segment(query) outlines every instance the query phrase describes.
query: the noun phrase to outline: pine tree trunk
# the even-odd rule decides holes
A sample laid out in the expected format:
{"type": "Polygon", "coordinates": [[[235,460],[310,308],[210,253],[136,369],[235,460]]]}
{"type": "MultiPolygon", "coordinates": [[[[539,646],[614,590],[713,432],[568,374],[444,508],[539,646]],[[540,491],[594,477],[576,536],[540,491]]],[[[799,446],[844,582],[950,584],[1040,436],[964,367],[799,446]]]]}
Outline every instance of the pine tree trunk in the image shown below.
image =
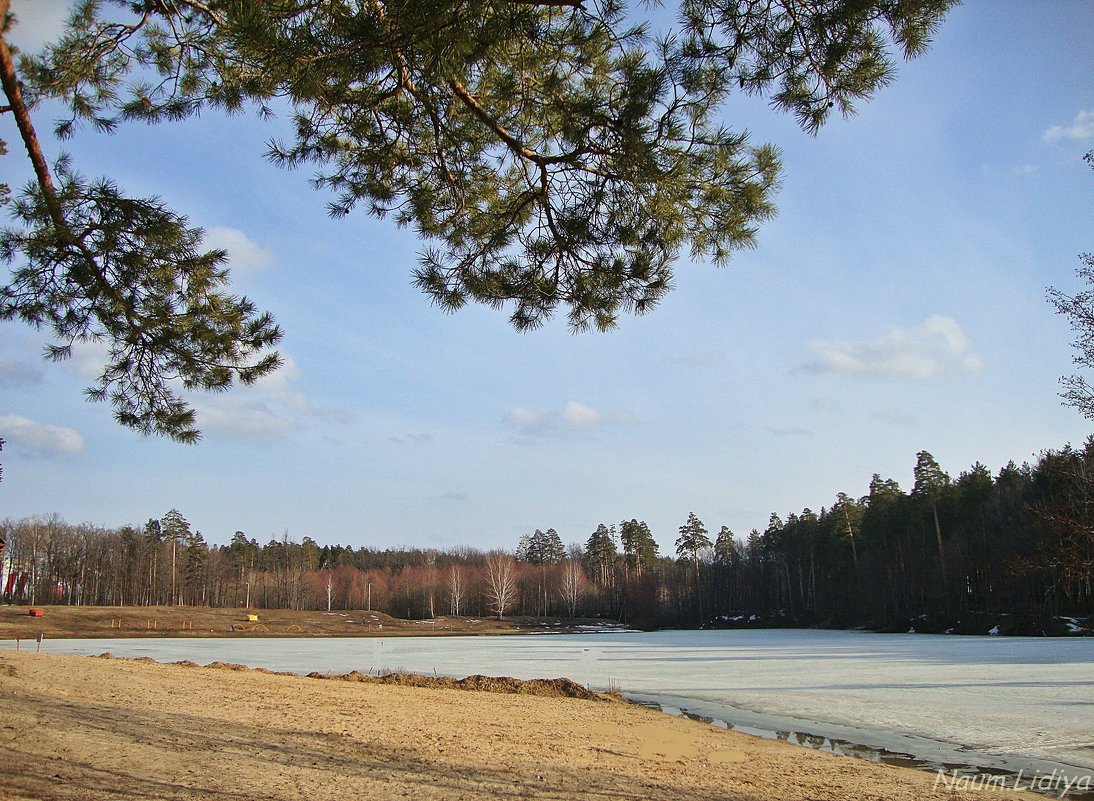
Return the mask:
{"type": "Polygon", "coordinates": [[[936,503],[932,503],[932,510],[940,562],[940,566],[943,584],[945,610],[948,615],[950,608],[950,604],[949,581],[939,520],[936,503]]]}

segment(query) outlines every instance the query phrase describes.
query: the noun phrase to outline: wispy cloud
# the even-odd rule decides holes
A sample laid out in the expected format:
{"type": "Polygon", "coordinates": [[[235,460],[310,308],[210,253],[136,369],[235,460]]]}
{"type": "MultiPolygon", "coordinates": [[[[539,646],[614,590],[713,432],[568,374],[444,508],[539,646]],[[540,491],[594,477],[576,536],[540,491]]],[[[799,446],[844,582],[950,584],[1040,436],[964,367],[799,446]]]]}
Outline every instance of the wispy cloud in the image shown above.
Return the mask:
{"type": "Polygon", "coordinates": [[[769,426],[765,429],[771,434],[780,437],[789,437],[814,436],[815,432],[807,428],[796,426],[781,427],[769,426]]]}
{"type": "Polygon", "coordinates": [[[207,230],[204,244],[209,248],[224,249],[228,254],[230,267],[235,274],[257,272],[272,266],[277,262],[274,252],[257,244],[240,230],[224,227],[213,227],[207,230]]]}
{"type": "Polygon", "coordinates": [[[814,340],[806,344],[817,358],[804,366],[806,370],[819,373],[833,373],[872,378],[896,377],[917,380],[929,380],[977,372],[982,368],[982,359],[970,351],[971,343],[956,320],[936,314],[914,328],[906,330],[893,328],[886,336],[873,341],[851,342],[832,340],[814,340]]]}
{"type": "Polygon", "coordinates": [[[39,385],[42,381],[42,373],[38,368],[24,362],[16,360],[0,358],[0,387],[12,389],[39,385]]]}
{"type": "Polygon", "coordinates": [[[313,419],[325,424],[348,425],[357,421],[357,416],[349,410],[336,407],[316,406],[294,386],[301,373],[291,357],[283,354],[284,362],[277,371],[261,378],[249,387],[239,386],[221,394],[196,394],[187,397],[198,414],[198,425],[201,430],[247,441],[266,442],[276,440],[308,419],[313,419]]]}
{"type": "Polygon", "coordinates": [[[434,439],[432,435],[426,432],[416,432],[403,435],[392,435],[388,437],[388,441],[398,444],[422,444],[431,443],[434,439]]]}
{"type": "Polygon", "coordinates": [[[72,428],[40,423],[19,415],[0,415],[0,436],[11,445],[35,455],[50,457],[67,456],[84,450],[85,442],[82,436],[72,428]]]}
{"type": "Polygon", "coordinates": [[[197,412],[197,425],[205,433],[219,434],[228,438],[252,442],[269,442],[280,438],[293,427],[293,422],[285,411],[263,400],[242,399],[230,394],[191,399],[191,403],[197,412]]]}
{"type": "Polygon", "coordinates": [[[689,367],[704,368],[714,367],[725,362],[726,358],[724,351],[718,350],[712,350],[710,351],[692,352],[673,359],[673,363],[689,367]]]}
{"type": "Polygon", "coordinates": [[[451,491],[447,491],[440,495],[430,495],[425,498],[427,502],[435,503],[439,502],[444,503],[462,503],[468,501],[469,496],[463,492],[451,491]]]}
{"type": "Polygon", "coordinates": [[[623,410],[601,412],[594,408],[576,401],[569,401],[562,411],[545,411],[529,407],[517,406],[505,415],[504,421],[515,428],[524,435],[542,437],[555,437],[590,431],[604,426],[633,424],[635,420],[633,413],[623,410]]]}
{"type": "MultiPolygon", "coordinates": [[[[358,421],[358,416],[346,408],[313,404],[296,386],[301,374],[297,365],[291,357],[283,353],[283,363],[279,369],[259,379],[251,386],[237,385],[222,393],[183,392],[180,382],[172,382],[173,388],[187,400],[197,413],[197,426],[203,433],[220,435],[233,439],[255,442],[266,442],[278,439],[291,429],[309,420],[330,425],[348,426],[358,421]]],[[[62,362],[70,370],[86,379],[95,380],[101,374],[109,355],[108,346],[99,342],[79,342],[73,344],[70,357],[62,362]]],[[[4,383],[0,374],[0,387],[4,383]]]]}
{"type": "Polygon", "coordinates": [[[1055,125],[1049,128],[1043,135],[1044,140],[1048,142],[1058,141],[1062,139],[1079,140],[1094,139],[1094,110],[1080,110],[1070,125],[1055,125]]]}
{"type": "Polygon", "coordinates": [[[890,425],[900,427],[906,427],[915,425],[918,421],[915,417],[899,410],[893,409],[881,409],[871,413],[871,418],[890,425]]]}

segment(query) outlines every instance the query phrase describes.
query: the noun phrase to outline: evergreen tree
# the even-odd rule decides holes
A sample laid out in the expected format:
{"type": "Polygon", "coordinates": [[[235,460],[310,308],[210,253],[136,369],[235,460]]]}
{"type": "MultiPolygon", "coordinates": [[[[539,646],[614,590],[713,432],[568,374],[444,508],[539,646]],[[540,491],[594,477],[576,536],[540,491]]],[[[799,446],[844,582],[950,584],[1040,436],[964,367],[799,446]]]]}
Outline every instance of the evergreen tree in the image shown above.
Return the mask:
{"type": "Polygon", "coordinates": [[[715,560],[721,565],[726,566],[731,566],[736,562],[739,556],[739,547],[735,535],[728,527],[723,525],[720,530],[717,536],[713,547],[715,560]]]}
{"type": "Polygon", "coordinates": [[[522,535],[516,554],[518,559],[534,565],[551,565],[558,564],[565,556],[565,548],[558,533],[552,527],[545,532],[537,528],[532,535],[522,535]]]}
{"type": "Polygon", "coordinates": [[[244,595],[243,604],[244,608],[250,608],[251,600],[252,578],[259,549],[258,543],[254,539],[248,540],[243,531],[236,531],[233,536],[228,547],[229,561],[233,568],[236,587],[236,605],[238,605],[239,585],[244,584],[244,595]]]}
{"type": "Polygon", "coordinates": [[[837,496],[837,502],[829,512],[839,520],[840,534],[846,537],[850,547],[855,570],[858,571],[858,556],[856,538],[860,534],[862,517],[864,509],[862,504],[851,499],[846,493],[840,492],[837,496]]]}
{"type": "MultiPolygon", "coordinates": [[[[121,424],[194,442],[198,435],[193,413],[168,382],[177,375],[187,389],[217,389],[253,381],[277,367],[280,331],[267,314],[228,292],[223,251],[201,251],[202,232],[156,199],[129,199],[109,180],[87,181],[62,156],[51,169],[31,119],[41,102],[54,98],[69,107],[58,133],[71,136],[82,123],[111,131],[124,121],[167,122],[215,109],[235,113],[251,107],[268,116],[274,99],[291,103],[295,133],[289,142],[272,144],[268,155],[283,166],[311,165],[319,171],[317,183],[335,194],[331,212],[343,216],[357,207],[414,228],[426,244],[414,280],[442,308],[456,309],[472,300],[510,308],[517,329],[536,328],[562,306],[574,328],[610,328],[621,313],[646,313],[669,290],[674,262],[682,252],[723,264],[736,249],[753,245],[758,224],[772,215],[779,168],[775,147],[750,143],[744,125],[731,132],[719,118],[731,90],[764,95],[813,133],[835,109],[846,114],[893,77],[892,50],[917,56],[954,0],[821,0],[763,3],[682,0],[675,34],[654,40],[644,26],[631,26],[622,0],[591,4],[552,1],[458,3],[219,0],[81,0],[63,36],[37,56],[16,60],[0,35],[0,79],[35,176],[13,206],[18,227],[0,235],[0,253],[16,266],[0,292],[0,319],[18,318],[53,332],[53,358],[65,357],[73,341],[105,341],[110,358],[90,396],[111,402],[121,424]]],[[[0,0],[6,35],[10,0],[0,0]]]]}
{"type": "Polygon", "coordinates": [[[915,484],[911,495],[929,505],[933,521],[947,611],[950,603],[949,584],[946,557],[938,511],[938,505],[946,489],[950,484],[950,478],[941,468],[930,453],[923,451],[917,453],[917,463],[914,469],[915,484]]]}
{"type": "Polygon", "coordinates": [[[208,547],[201,532],[195,532],[187,538],[185,545],[185,560],[184,583],[190,604],[195,605],[205,602],[205,593],[208,570],[208,547]]]}
{"type": "Polygon", "coordinates": [[[699,553],[703,550],[712,547],[707,530],[701,520],[693,513],[689,513],[687,522],[679,528],[679,537],[676,542],[677,556],[686,557],[693,561],[698,561],[699,553]]]}
{"type": "Polygon", "coordinates": [[[153,518],[146,522],[143,533],[145,546],[150,553],[146,598],[144,603],[151,604],[160,603],[157,582],[159,547],[163,539],[163,534],[160,520],[153,518]]]}
{"type": "Polygon", "coordinates": [[[548,565],[557,565],[565,558],[566,554],[565,547],[559,535],[555,529],[549,528],[543,537],[541,549],[541,564],[548,565]]]}
{"type": "Polygon", "coordinates": [[[689,513],[687,522],[679,528],[679,537],[676,542],[676,549],[678,557],[682,559],[686,558],[692,562],[694,569],[694,594],[699,625],[703,622],[701,581],[700,572],[700,553],[710,548],[712,544],[707,534],[707,529],[694,513],[689,513]]]}
{"type": "Polygon", "coordinates": [[[177,552],[178,544],[187,541],[191,535],[190,526],[177,509],[171,509],[160,521],[163,539],[171,543],[171,569],[170,604],[175,605],[178,601],[176,578],[177,552]]]}
{"type": "Polygon", "coordinates": [[[654,566],[658,557],[658,547],[647,524],[643,521],[633,520],[621,522],[619,528],[621,541],[627,569],[637,577],[654,566]]]}
{"type": "Polygon", "coordinates": [[[559,564],[565,556],[565,548],[558,534],[554,528],[549,528],[546,532],[536,529],[532,535],[522,535],[516,557],[521,560],[540,567],[540,578],[539,597],[542,601],[541,614],[547,615],[549,593],[547,583],[547,566],[559,564]]]}
{"type": "Polygon", "coordinates": [[[601,587],[607,586],[611,583],[612,575],[618,555],[614,533],[602,522],[590,536],[585,547],[585,557],[588,571],[596,580],[601,587]]]}

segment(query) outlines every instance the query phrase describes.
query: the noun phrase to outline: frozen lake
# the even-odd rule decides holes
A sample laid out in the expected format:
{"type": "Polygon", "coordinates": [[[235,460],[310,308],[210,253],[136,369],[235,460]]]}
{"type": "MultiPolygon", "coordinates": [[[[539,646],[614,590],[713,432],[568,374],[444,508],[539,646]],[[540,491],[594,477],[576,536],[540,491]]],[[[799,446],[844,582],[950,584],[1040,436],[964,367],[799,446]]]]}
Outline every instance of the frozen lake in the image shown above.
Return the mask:
{"type": "Polygon", "coordinates": [[[803,740],[805,733],[910,755],[930,762],[1029,772],[1061,768],[1072,774],[1094,770],[1094,638],[1008,638],[791,630],[697,631],[568,635],[330,639],[168,639],[46,640],[43,651],[92,655],[108,651],[126,657],[149,656],[159,661],[192,660],[203,664],[218,660],[299,673],[396,670],[461,677],[476,673],[527,678],[565,676],[598,689],[616,687],[632,698],[653,701],[750,730],[796,732],[788,739],[803,740]]]}

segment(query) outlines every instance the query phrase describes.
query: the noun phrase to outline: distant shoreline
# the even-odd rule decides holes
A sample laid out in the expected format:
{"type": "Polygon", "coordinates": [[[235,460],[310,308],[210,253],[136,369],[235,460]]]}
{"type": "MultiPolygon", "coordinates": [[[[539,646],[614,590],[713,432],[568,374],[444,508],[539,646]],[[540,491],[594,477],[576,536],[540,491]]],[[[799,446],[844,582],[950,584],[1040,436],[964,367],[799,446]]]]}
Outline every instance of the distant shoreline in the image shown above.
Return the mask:
{"type": "MultiPolygon", "coordinates": [[[[35,639],[39,633],[53,639],[79,639],[149,637],[372,637],[500,635],[539,633],[572,633],[638,631],[623,623],[595,618],[477,617],[438,616],[432,619],[408,620],[366,610],[331,610],[231,609],[181,606],[129,607],[2,605],[0,609],[0,640],[35,639]],[[29,609],[41,609],[42,617],[31,617],[29,609]]],[[[707,628],[741,630],[774,629],[861,630],[882,633],[1075,637],[1094,636],[1094,618],[1054,617],[1050,621],[1015,619],[1005,615],[968,614],[950,619],[919,617],[880,629],[848,628],[822,624],[814,625],[788,617],[766,617],[744,614],[716,619],[707,628]]]]}

